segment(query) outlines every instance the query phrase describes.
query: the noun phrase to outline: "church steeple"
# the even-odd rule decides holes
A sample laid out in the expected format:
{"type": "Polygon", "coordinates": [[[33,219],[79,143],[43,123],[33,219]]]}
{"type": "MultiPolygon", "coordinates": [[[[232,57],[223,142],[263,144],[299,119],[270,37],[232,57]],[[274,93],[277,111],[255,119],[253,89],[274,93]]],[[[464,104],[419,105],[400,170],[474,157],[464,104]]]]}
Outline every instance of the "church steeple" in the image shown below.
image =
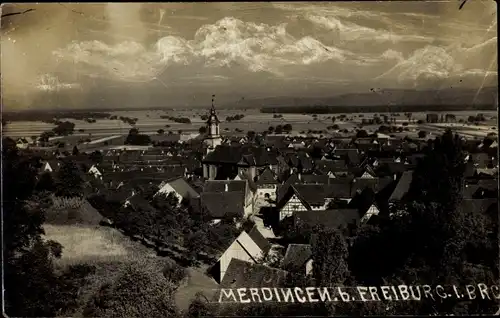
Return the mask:
{"type": "Polygon", "coordinates": [[[207,122],[206,121],[207,127],[207,134],[205,138],[205,143],[208,145],[207,152],[211,152],[219,145],[221,145],[222,141],[220,134],[219,127],[220,122],[217,116],[215,109],[215,95],[212,95],[212,103],[207,122]]]}
{"type": "MultiPolygon", "coordinates": [[[[211,125],[215,125],[214,124],[218,126],[218,125],[220,122],[218,119],[215,108],[215,95],[212,95],[212,102],[208,120],[207,123],[208,127],[207,127],[209,132],[211,131],[210,129],[211,125]]],[[[217,133],[218,135],[218,132],[217,133]]]]}
{"type": "Polygon", "coordinates": [[[215,95],[212,95],[212,103],[209,115],[207,122],[207,129],[209,138],[219,137],[219,126],[220,122],[217,116],[215,109],[215,95]]]}

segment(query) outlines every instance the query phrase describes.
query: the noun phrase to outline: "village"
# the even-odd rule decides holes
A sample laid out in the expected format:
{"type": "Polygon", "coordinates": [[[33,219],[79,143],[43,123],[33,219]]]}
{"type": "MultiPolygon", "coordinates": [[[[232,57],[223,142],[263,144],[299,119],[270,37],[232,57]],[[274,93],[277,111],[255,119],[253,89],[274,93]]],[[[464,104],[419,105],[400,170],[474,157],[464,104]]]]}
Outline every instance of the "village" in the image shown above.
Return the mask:
{"type": "MultiPolygon", "coordinates": [[[[26,139],[16,141],[21,154],[41,157],[38,180],[46,189],[53,189],[53,180],[63,169],[68,178],[67,189],[53,190],[51,212],[64,223],[85,223],[85,215],[91,215],[97,225],[115,228],[134,241],[154,250],[160,256],[172,259],[182,266],[201,268],[201,274],[222,288],[274,287],[283,284],[288,271],[301,272],[306,276],[311,274],[313,267],[312,249],[313,233],[297,233],[297,229],[312,229],[317,226],[338,231],[349,237],[366,224],[377,224],[382,217],[398,217],[397,207],[406,200],[415,169],[424,155],[423,151],[428,144],[426,138],[394,138],[382,133],[378,133],[339,138],[332,137],[250,134],[237,137],[221,135],[221,123],[213,102],[202,137],[184,141],[168,135],[155,147],[130,146],[125,138],[101,138],[88,143],[86,148],[74,146],[72,152],[57,148],[46,151],[26,145],[26,139]],[[71,178],[82,181],[72,189],[71,178]]],[[[497,205],[498,191],[498,147],[496,139],[490,136],[482,140],[464,140],[467,151],[463,207],[487,214],[497,205]]],[[[195,292],[208,292],[202,288],[188,295],[192,298],[195,292]]]]}

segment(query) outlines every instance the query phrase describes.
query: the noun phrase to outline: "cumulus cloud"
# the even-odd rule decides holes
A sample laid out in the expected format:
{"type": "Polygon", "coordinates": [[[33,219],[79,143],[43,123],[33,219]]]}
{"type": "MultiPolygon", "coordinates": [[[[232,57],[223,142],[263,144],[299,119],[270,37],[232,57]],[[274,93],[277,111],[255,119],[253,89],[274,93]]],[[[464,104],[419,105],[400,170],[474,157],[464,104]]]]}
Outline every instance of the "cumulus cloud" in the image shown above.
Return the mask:
{"type": "Polygon", "coordinates": [[[307,14],[306,18],[315,24],[336,32],[339,38],[343,41],[373,41],[382,42],[389,41],[393,42],[410,41],[432,42],[432,38],[416,35],[403,35],[383,29],[375,29],[348,22],[342,22],[334,16],[323,16],[315,14],[307,14]]]}
{"type": "Polygon", "coordinates": [[[147,48],[142,44],[132,41],[126,41],[112,45],[97,41],[76,42],[54,52],[57,59],[83,66],[82,70],[95,77],[99,72],[102,76],[131,81],[147,81],[155,78],[168,66],[172,64],[187,64],[194,61],[203,61],[207,67],[215,67],[241,65],[254,72],[263,71],[281,75],[280,67],[290,65],[306,65],[330,60],[343,61],[348,57],[355,59],[355,55],[348,51],[325,45],[319,41],[309,36],[297,40],[287,32],[285,24],[274,26],[243,21],[233,18],[224,18],[213,24],[203,25],[196,33],[193,40],[187,40],[178,36],[169,36],[161,38],[153,47],[147,48]]]}
{"type": "MultiPolygon", "coordinates": [[[[432,81],[450,78],[477,77],[481,78],[494,75],[498,73],[493,70],[494,63],[496,60],[496,55],[493,50],[496,50],[497,41],[496,37],[487,40],[484,42],[469,48],[464,47],[461,45],[454,45],[447,47],[427,46],[415,51],[407,58],[403,58],[394,66],[376,79],[385,79],[396,78],[400,83],[409,81],[418,82],[428,80],[432,81]],[[480,59],[489,53],[492,54],[490,68],[478,67],[478,64],[484,64],[484,61],[480,59]]],[[[398,54],[394,52],[389,55],[398,54]]]]}

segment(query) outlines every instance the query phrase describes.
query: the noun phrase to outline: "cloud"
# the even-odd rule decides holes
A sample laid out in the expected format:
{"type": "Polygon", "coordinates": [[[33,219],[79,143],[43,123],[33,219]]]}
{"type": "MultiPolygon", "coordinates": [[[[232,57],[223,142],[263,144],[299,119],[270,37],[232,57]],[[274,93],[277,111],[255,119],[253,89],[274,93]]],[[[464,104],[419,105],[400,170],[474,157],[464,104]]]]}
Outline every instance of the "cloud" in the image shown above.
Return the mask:
{"type": "Polygon", "coordinates": [[[59,80],[59,78],[53,75],[49,74],[45,74],[45,75],[39,77],[39,83],[35,86],[38,90],[42,91],[51,92],[66,90],[73,89],[77,89],[81,88],[80,84],[76,83],[64,83],[59,80]]]}
{"type": "Polygon", "coordinates": [[[282,76],[281,67],[291,65],[307,65],[329,60],[344,61],[347,57],[356,58],[350,52],[326,45],[309,36],[297,40],[286,31],[286,24],[275,26],[246,22],[233,18],[224,18],[213,24],[207,24],[198,29],[193,40],[187,40],[178,36],[167,36],[158,40],[154,46],[147,48],[143,45],[134,41],[126,41],[113,45],[98,41],[74,42],[66,47],[55,51],[54,56],[61,61],[71,62],[77,66],[81,66],[80,71],[90,76],[101,76],[128,81],[146,81],[154,79],[166,69],[170,64],[187,64],[201,60],[209,67],[218,67],[242,65],[252,72],[263,71],[282,76]]]}
{"type": "Polygon", "coordinates": [[[416,35],[403,35],[382,29],[375,29],[348,22],[342,22],[334,16],[323,16],[315,14],[307,14],[306,18],[313,23],[324,28],[335,31],[341,41],[368,41],[387,42],[385,41],[394,42],[409,41],[418,42],[432,42],[432,38],[416,35]]]}
{"type": "MultiPolygon", "coordinates": [[[[396,78],[400,83],[410,81],[417,82],[429,80],[429,81],[444,80],[450,78],[463,78],[467,77],[476,78],[485,78],[488,76],[493,76],[497,73],[492,69],[494,65],[496,54],[497,39],[494,37],[474,46],[468,48],[458,44],[447,47],[427,46],[421,49],[416,50],[406,59],[401,59],[395,66],[375,79],[389,79],[396,78]],[[484,66],[485,64],[484,57],[489,55],[492,59],[489,68],[484,66]]],[[[397,56],[397,52],[393,52],[389,54],[397,56]]]]}

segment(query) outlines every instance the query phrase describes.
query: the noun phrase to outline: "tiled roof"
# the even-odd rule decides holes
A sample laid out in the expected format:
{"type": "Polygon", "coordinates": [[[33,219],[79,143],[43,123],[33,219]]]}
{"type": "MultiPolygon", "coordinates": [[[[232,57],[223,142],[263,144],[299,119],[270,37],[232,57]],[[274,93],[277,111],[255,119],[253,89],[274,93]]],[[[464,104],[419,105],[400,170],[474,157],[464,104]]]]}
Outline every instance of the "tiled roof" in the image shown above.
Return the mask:
{"type": "Polygon", "coordinates": [[[290,244],[287,249],[282,263],[283,267],[288,270],[293,271],[297,270],[304,266],[307,261],[312,257],[312,250],[311,245],[307,244],[290,244]]]}
{"type": "Polygon", "coordinates": [[[199,197],[199,193],[194,189],[191,186],[184,178],[180,178],[169,182],[168,183],[176,192],[184,198],[194,198],[199,197]]]}
{"type": "Polygon", "coordinates": [[[245,192],[232,192],[201,192],[201,202],[202,206],[206,209],[210,216],[214,218],[235,217],[240,217],[244,215],[245,192]]]}
{"type": "Polygon", "coordinates": [[[408,191],[410,187],[412,181],[413,175],[413,171],[405,171],[399,180],[392,194],[389,199],[389,201],[397,201],[401,200],[408,191]]]}
{"type": "Polygon", "coordinates": [[[328,175],[319,175],[305,174],[301,174],[300,176],[300,180],[301,180],[303,184],[328,184],[330,179],[328,175]]]}
{"type": "Polygon", "coordinates": [[[271,246],[270,242],[266,239],[258,229],[258,228],[255,224],[250,231],[246,231],[248,232],[248,234],[261,250],[266,254],[270,251],[271,247],[271,246]]]}
{"type": "Polygon", "coordinates": [[[349,202],[348,207],[352,209],[357,209],[359,213],[359,216],[362,217],[368,210],[371,206],[372,204],[376,203],[376,195],[372,188],[366,188],[360,193],[359,193],[353,197],[353,199],[349,202]]]}
{"type": "Polygon", "coordinates": [[[246,190],[247,181],[245,180],[207,180],[204,185],[203,193],[204,192],[217,192],[221,193],[226,191],[226,184],[227,186],[227,191],[232,192],[236,191],[239,192],[245,192],[246,190]]]}
{"type": "Polygon", "coordinates": [[[286,278],[287,272],[274,268],[263,265],[251,263],[234,258],[232,258],[220,286],[222,288],[238,288],[243,287],[248,288],[271,287],[279,287],[284,286],[286,278]]]}
{"type": "Polygon", "coordinates": [[[358,210],[354,209],[338,209],[336,210],[306,211],[295,212],[294,215],[295,224],[305,224],[312,227],[318,225],[322,225],[328,229],[336,229],[340,228],[349,224],[359,224],[360,216],[358,210]]]}
{"type": "Polygon", "coordinates": [[[209,163],[224,163],[237,165],[242,159],[248,164],[254,164],[258,166],[272,165],[277,164],[276,153],[269,151],[264,147],[259,147],[244,145],[229,146],[227,145],[221,145],[216,147],[216,149],[207,155],[203,161],[209,163]]]}
{"type": "Polygon", "coordinates": [[[257,178],[256,184],[258,185],[269,184],[278,184],[277,179],[273,172],[267,166],[263,171],[257,178]]]}

